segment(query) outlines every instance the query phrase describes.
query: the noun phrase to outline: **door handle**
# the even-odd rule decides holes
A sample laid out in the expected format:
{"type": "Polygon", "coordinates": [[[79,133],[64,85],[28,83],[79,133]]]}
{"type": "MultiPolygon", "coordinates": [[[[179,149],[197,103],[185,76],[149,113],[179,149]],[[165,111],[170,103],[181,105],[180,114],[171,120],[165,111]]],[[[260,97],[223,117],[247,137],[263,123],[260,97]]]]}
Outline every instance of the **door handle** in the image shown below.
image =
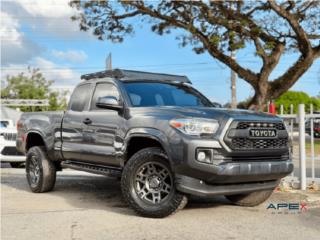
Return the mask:
{"type": "Polygon", "coordinates": [[[83,120],[83,123],[87,125],[92,123],[92,120],[88,118],[87,118],[83,120]]]}

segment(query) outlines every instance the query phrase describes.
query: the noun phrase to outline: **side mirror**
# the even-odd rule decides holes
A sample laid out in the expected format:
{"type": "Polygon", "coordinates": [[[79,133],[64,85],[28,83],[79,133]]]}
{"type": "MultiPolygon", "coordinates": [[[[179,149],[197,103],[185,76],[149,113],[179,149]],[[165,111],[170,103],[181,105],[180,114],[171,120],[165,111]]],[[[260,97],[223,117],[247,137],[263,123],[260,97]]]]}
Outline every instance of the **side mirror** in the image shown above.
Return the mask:
{"type": "Polygon", "coordinates": [[[96,101],[96,106],[99,108],[110,109],[115,110],[119,110],[123,108],[123,107],[119,102],[119,101],[116,97],[112,96],[106,96],[98,98],[97,103],[96,101]]]}

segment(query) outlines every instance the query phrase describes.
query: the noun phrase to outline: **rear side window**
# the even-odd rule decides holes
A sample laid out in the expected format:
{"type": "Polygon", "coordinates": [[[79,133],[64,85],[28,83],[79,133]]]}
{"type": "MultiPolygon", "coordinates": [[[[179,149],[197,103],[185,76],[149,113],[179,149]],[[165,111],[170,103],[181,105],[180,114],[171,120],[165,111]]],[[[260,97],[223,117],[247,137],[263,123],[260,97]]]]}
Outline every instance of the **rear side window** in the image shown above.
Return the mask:
{"type": "Polygon", "coordinates": [[[99,98],[102,97],[111,96],[116,98],[119,100],[120,97],[119,94],[118,90],[116,86],[110,83],[100,83],[98,84],[97,84],[94,92],[90,109],[94,110],[101,109],[101,108],[96,107],[96,104],[99,98]]]}
{"type": "Polygon", "coordinates": [[[72,111],[76,111],[79,112],[83,111],[90,98],[90,84],[83,84],[85,85],[81,85],[76,88],[73,93],[70,102],[70,108],[72,111]]]}

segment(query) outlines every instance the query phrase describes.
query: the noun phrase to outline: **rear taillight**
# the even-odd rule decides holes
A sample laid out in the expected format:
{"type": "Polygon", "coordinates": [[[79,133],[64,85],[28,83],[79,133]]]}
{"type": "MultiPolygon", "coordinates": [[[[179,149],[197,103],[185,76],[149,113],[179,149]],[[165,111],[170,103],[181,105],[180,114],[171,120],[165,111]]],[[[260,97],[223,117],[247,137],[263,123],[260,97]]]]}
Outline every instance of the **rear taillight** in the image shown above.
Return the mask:
{"type": "MultiPolygon", "coordinates": [[[[23,126],[22,122],[19,120],[18,121],[16,125],[18,136],[19,136],[19,131],[23,126]]],[[[25,135],[22,131],[22,133],[20,133],[21,135],[21,139],[23,143],[25,140],[25,135]]]]}
{"type": "Polygon", "coordinates": [[[22,123],[19,119],[16,125],[17,131],[20,131],[18,130],[22,127],[22,123]]]}

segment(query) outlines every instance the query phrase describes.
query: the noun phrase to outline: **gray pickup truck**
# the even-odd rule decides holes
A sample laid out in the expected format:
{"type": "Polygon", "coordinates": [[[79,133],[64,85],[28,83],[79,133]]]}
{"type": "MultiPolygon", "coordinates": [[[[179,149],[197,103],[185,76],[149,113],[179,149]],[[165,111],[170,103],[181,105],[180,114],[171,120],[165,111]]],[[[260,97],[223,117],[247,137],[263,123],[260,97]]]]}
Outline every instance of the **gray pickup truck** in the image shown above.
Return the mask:
{"type": "Polygon", "coordinates": [[[215,108],[209,100],[191,86],[189,79],[183,76],[115,69],[81,76],[83,80],[74,90],[66,112],[39,112],[22,114],[18,126],[17,149],[26,155],[26,177],[32,191],[38,193],[52,190],[55,184],[56,172],[68,168],[121,178],[121,188],[124,200],[140,215],[150,217],[165,217],[185,207],[189,195],[208,197],[216,195],[223,195],[235,204],[245,206],[254,206],[263,202],[269,197],[281,178],[292,172],[293,168],[287,130],[281,119],[271,115],[249,111],[215,108]]]}

